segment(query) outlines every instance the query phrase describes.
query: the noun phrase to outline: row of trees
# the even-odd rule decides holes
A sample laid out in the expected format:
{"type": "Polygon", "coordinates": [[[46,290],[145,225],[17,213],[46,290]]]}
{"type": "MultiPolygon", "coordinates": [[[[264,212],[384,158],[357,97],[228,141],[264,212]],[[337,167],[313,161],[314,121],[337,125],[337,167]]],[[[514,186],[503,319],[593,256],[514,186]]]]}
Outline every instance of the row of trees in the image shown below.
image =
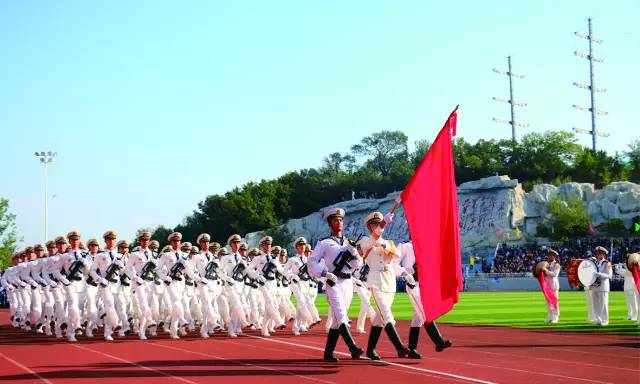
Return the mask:
{"type": "MultiPolygon", "coordinates": [[[[188,238],[195,238],[199,233],[208,232],[220,241],[233,233],[245,233],[274,228],[291,218],[303,217],[327,205],[357,197],[382,197],[390,192],[403,189],[431,144],[425,140],[416,141],[409,149],[408,137],[401,131],[381,131],[366,137],[351,147],[348,153],[332,153],[325,157],[321,167],[290,172],[276,179],[251,182],[220,195],[210,195],[180,224],[174,227],[188,238]]],[[[454,143],[454,157],[457,184],[497,174],[506,174],[521,181],[527,191],[536,183],[559,184],[570,181],[589,182],[601,187],[614,181],[627,180],[640,183],[640,140],[633,141],[626,152],[612,156],[603,151],[596,152],[578,145],[573,132],[550,131],[543,133],[529,133],[518,142],[511,140],[480,140],[473,144],[458,137],[454,143]]],[[[158,240],[165,241],[169,228],[160,227],[155,230],[158,240]]]]}

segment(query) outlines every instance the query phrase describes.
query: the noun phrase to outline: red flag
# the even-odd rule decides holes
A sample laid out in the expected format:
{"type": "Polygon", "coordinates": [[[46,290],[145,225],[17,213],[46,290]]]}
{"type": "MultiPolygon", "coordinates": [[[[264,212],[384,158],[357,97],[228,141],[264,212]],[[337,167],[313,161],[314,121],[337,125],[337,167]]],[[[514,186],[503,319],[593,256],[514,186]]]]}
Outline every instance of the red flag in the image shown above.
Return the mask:
{"type": "Polygon", "coordinates": [[[638,294],[640,294],[640,267],[638,264],[634,264],[632,268],[632,274],[638,294]]]}
{"type": "Polygon", "coordinates": [[[540,271],[538,275],[538,279],[541,289],[546,300],[548,304],[551,304],[554,310],[558,311],[558,298],[548,285],[546,283],[544,271],[540,271]]]}
{"type": "Polygon", "coordinates": [[[420,284],[421,299],[427,320],[432,321],[451,310],[454,304],[458,302],[458,292],[462,290],[462,279],[457,194],[454,173],[452,138],[456,133],[457,115],[455,109],[449,117],[401,195],[415,254],[420,284]]]}

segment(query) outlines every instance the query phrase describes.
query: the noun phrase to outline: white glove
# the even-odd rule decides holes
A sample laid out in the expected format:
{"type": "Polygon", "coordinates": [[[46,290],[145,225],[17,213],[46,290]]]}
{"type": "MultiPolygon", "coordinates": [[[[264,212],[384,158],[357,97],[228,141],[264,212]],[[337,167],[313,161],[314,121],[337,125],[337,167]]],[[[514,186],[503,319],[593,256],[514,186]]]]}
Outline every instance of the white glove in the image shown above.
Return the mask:
{"type": "Polygon", "coordinates": [[[21,281],[19,281],[20,286],[24,288],[28,286],[27,285],[25,282],[21,281]]]}
{"type": "Polygon", "coordinates": [[[337,283],[338,279],[338,277],[334,274],[330,272],[327,272],[325,276],[328,281],[332,281],[333,283],[337,283]]]}
{"type": "Polygon", "coordinates": [[[256,280],[259,282],[264,284],[266,281],[266,280],[263,276],[259,275],[258,276],[256,280]]]}
{"type": "Polygon", "coordinates": [[[173,280],[169,277],[166,277],[162,280],[166,283],[171,283],[172,281],[173,280]]]}
{"type": "Polygon", "coordinates": [[[51,288],[57,288],[57,286],[58,286],[56,282],[52,281],[51,282],[49,285],[51,288]]]}
{"type": "Polygon", "coordinates": [[[144,282],[144,280],[142,278],[138,277],[137,276],[135,280],[138,285],[142,285],[144,282]]]}
{"type": "Polygon", "coordinates": [[[404,277],[405,280],[407,284],[411,285],[415,285],[415,280],[413,276],[409,274],[406,274],[404,277]]]}
{"type": "Polygon", "coordinates": [[[208,280],[205,278],[201,278],[199,282],[204,285],[207,285],[208,284],[208,280]]]}
{"type": "Polygon", "coordinates": [[[384,215],[383,220],[386,222],[384,223],[390,224],[392,222],[394,215],[394,213],[388,213],[384,215]]]}
{"type": "Polygon", "coordinates": [[[112,262],[117,266],[121,268],[125,266],[124,265],[122,261],[123,260],[117,259],[112,262]]]}
{"type": "Polygon", "coordinates": [[[100,284],[104,286],[108,285],[108,281],[104,278],[101,277],[99,281],[100,284]]]}
{"type": "Polygon", "coordinates": [[[300,279],[297,275],[292,275],[291,280],[296,283],[299,283],[300,279]]]}
{"type": "Polygon", "coordinates": [[[63,277],[64,278],[60,281],[66,286],[70,284],[70,282],[68,281],[69,280],[63,277]]]}
{"type": "Polygon", "coordinates": [[[360,280],[356,279],[354,279],[354,283],[359,287],[362,287],[363,285],[363,284],[360,280]]]}

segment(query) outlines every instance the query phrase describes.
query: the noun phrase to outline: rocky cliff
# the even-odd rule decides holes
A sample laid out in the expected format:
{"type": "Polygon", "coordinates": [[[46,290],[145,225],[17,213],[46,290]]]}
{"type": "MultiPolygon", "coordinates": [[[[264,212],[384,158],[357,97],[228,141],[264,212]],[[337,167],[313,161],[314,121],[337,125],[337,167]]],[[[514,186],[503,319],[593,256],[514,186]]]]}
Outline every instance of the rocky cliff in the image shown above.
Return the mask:
{"type": "MultiPolygon", "coordinates": [[[[591,183],[566,183],[558,187],[547,184],[535,185],[530,193],[525,192],[517,180],[513,180],[506,176],[493,176],[461,184],[458,188],[458,197],[461,241],[463,250],[463,262],[470,253],[485,248],[495,248],[498,241],[515,241],[534,240],[537,225],[548,216],[547,205],[551,198],[558,194],[576,196],[582,199],[589,212],[592,224],[596,226],[610,219],[622,219],[628,228],[633,218],[640,215],[640,185],[629,182],[615,182],[597,191],[591,183]]],[[[313,243],[328,234],[327,226],[322,219],[322,212],[328,208],[338,206],[345,209],[344,232],[347,237],[354,238],[366,231],[363,220],[371,211],[380,211],[384,213],[390,211],[399,192],[394,192],[381,199],[356,199],[333,205],[302,218],[289,220],[285,225],[294,236],[304,236],[313,243]]],[[[403,209],[399,208],[394,220],[385,230],[385,237],[399,241],[405,241],[410,239],[403,209]]],[[[255,246],[261,234],[256,232],[247,235],[247,239],[251,246],[255,246]]]]}

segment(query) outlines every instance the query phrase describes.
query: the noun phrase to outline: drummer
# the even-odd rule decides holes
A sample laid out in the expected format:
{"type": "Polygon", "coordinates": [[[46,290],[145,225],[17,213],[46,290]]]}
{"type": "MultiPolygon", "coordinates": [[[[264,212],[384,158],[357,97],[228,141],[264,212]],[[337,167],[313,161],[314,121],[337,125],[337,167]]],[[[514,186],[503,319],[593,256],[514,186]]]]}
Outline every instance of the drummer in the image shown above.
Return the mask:
{"type": "Polygon", "coordinates": [[[547,303],[547,323],[557,323],[559,319],[559,283],[558,276],[560,272],[561,266],[556,260],[558,256],[558,252],[551,248],[547,248],[547,260],[548,264],[546,268],[543,269],[545,276],[546,285],[552,290],[556,298],[558,298],[558,305],[556,310],[550,303],[547,303]]]}
{"type": "Polygon", "coordinates": [[[596,259],[596,265],[597,269],[596,276],[597,278],[595,283],[591,285],[590,289],[593,295],[593,310],[595,318],[595,323],[604,326],[608,325],[609,320],[608,305],[608,297],[610,289],[610,280],[612,277],[612,265],[607,259],[608,253],[607,249],[601,246],[595,247],[596,259]]]}

